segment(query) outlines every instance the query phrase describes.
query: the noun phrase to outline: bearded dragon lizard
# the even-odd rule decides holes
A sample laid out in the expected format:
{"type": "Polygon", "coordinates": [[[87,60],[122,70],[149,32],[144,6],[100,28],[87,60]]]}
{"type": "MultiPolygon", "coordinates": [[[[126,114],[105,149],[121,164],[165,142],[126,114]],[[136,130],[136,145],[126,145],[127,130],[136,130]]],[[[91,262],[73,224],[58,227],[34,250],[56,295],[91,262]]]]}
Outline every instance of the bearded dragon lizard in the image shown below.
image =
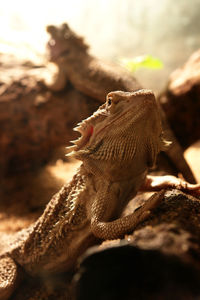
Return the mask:
{"type": "MultiPolygon", "coordinates": [[[[84,42],[83,38],[79,37],[76,33],[72,31],[68,25],[65,23],[58,27],[51,25],[47,26],[47,31],[51,36],[47,46],[49,54],[49,60],[57,65],[58,69],[58,72],[53,83],[48,87],[54,91],[60,91],[66,87],[67,82],[69,82],[79,91],[103,103],[106,96],[110,91],[119,90],[130,92],[138,90],[142,88],[140,85],[130,72],[121,67],[104,62],[90,54],[88,50],[88,45],[84,42]]],[[[161,109],[161,118],[165,134],[167,138],[173,141],[172,146],[167,149],[166,153],[170,160],[174,165],[179,173],[182,173],[183,177],[191,183],[195,183],[195,179],[189,166],[183,156],[183,152],[181,147],[168,124],[164,113],[161,109]]]]}
{"type": "Polygon", "coordinates": [[[147,172],[155,163],[157,154],[168,145],[163,139],[160,116],[158,106],[153,93],[148,90],[141,90],[136,92],[124,92],[120,91],[110,92],[107,96],[107,101],[90,117],[79,124],[75,129],[82,135],[69,150],[72,156],[82,161],[82,164],[70,183],[63,186],[59,192],[51,199],[40,218],[30,227],[12,236],[2,236],[0,242],[0,299],[8,299],[18,283],[18,276],[21,269],[32,275],[48,274],[70,270],[76,263],[77,258],[90,246],[96,242],[96,238],[105,240],[119,238],[131,231],[141,222],[149,216],[150,212],[162,201],[164,190],[154,194],[140,207],[131,214],[126,216],[120,217],[121,212],[131,198],[135,196],[141,185],[145,186],[145,178],[149,188],[175,187],[183,189],[199,190],[199,186],[188,184],[181,180],[172,177],[163,178],[156,184],[153,177],[147,177],[147,172]]]}

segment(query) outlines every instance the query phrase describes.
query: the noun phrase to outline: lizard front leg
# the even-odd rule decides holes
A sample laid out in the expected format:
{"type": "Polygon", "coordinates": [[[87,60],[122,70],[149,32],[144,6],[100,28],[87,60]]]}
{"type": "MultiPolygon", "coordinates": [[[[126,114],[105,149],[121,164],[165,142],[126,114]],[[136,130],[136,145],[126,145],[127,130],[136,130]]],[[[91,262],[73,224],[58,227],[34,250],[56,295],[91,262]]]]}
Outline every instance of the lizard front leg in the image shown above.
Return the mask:
{"type": "Polygon", "coordinates": [[[193,194],[197,196],[200,196],[200,184],[191,184],[182,179],[171,175],[161,176],[155,176],[147,175],[144,183],[141,187],[140,190],[147,191],[157,191],[163,189],[171,188],[175,188],[191,194],[193,194]]]}
{"type": "Polygon", "coordinates": [[[57,92],[63,90],[65,87],[67,82],[67,78],[66,74],[62,68],[59,68],[58,72],[55,77],[53,83],[48,85],[48,88],[55,92],[57,92]]]}
{"type": "MultiPolygon", "coordinates": [[[[131,214],[124,217],[119,218],[113,221],[105,221],[104,217],[109,209],[110,194],[108,198],[102,198],[102,193],[97,194],[97,197],[92,206],[91,230],[95,236],[101,239],[114,239],[122,237],[125,234],[129,232],[135,228],[138,224],[146,219],[154,208],[156,208],[163,198],[165,191],[166,190],[162,190],[161,192],[155,193],[146,201],[144,205],[138,208],[131,214]]],[[[116,202],[117,204],[117,199],[111,199],[116,202]]]]}

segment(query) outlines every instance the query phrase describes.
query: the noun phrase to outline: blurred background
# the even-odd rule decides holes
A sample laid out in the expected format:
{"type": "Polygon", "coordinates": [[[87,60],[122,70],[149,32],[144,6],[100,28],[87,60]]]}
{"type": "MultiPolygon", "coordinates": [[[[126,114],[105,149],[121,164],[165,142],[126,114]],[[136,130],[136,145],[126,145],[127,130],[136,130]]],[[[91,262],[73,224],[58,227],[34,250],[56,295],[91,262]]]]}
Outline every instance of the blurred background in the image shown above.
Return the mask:
{"type": "Polygon", "coordinates": [[[200,0],[179,0],[175,1],[171,0],[143,0],[139,1],[133,0],[128,0],[124,1],[118,0],[62,0],[52,1],[42,0],[29,1],[21,0],[15,1],[11,0],[1,1],[0,8],[0,52],[8,52],[17,54],[20,57],[34,60],[45,61],[45,44],[48,38],[44,28],[48,24],[53,24],[57,25],[63,22],[68,22],[71,28],[84,37],[91,47],[91,52],[96,55],[108,61],[117,62],[122,58],[131,58],[146,54],[160,59],[165,66],[161,69],[157,70],[141,69],[136,71],[136,76],[145,88],[152,88],[155,92],[159,92],[167,83],[169,74],[176,68],[182,65],[193,51],[197,50],[200,45],[200,19],[199,15],[200,9],[200,0]]]}

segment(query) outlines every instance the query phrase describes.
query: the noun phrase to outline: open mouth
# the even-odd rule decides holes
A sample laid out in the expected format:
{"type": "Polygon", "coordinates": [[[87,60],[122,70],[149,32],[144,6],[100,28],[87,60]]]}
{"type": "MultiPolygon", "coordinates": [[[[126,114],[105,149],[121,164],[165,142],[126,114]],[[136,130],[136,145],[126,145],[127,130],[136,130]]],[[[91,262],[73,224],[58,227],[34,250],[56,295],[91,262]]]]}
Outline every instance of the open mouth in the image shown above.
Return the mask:
{"type": "Polygon", "coordinates": [[[62,49],[61,45],[60,45],[59,41],[57,41],[54,39],[50,39],[47,45],[47,47],[49,51],[49,55],[51,60],[54,60],[58,58],[59,57],[67,55],[69,53],[69,49],[62,49]]]}
{"type": "Polygon", "coordinates": [[[83,128],[83,126],[81,126],[74,128],[74,130],[79,132],[82,135],[76,140],[70,142],[74,144],[74,145],[70,147],[67,148],[71,151],[76,151],[81,150],[83,147],[87,145],[93,133],[94,129],[92,125],[90,125],[83,128]]]}
{"type": "MultiPolygon", "coordinates": [[[[88,144],[93,134],[94,130],[94,129],[93,125],[87,123],[87,121],[85,122],[83,121],[76,127],[72,130],[79,132],[81,135],[79,138],[73,141],[71,141],[71,143],[75,144],[67,148],[69,152],[74,151],[78,151],[82,149],[88,144]]],[[[123,120],[124,119],[126,115],[131,115],[130,111],[128,110],[119,116],[115,118],[106,125],[104,126],[95,133],[96,136],[101,135],[101,133],[105,131],[109,126],[113,126],[113,124],[115,124],[117,120],[121,119],[123,120]]],[[[137,114],[136,115],[138,116],[142,113],[140,112],[137,114]]]]}

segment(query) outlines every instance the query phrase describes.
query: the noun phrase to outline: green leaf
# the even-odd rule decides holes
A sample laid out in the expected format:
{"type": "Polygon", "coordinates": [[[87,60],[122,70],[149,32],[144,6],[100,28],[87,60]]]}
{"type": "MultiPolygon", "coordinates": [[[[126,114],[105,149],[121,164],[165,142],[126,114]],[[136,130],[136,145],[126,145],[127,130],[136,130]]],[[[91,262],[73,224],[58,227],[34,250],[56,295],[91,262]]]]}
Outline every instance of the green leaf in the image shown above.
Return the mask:
{"type": "Polygon", "coordinates": [[[138,69],[141,68],[155,69],[159,69],[163,68],[163,64],[162,61],[157,58],[153,57],[150,55],[142,55],[144,56],[139,56],[132,59],[121,59],[122,66],[123,64],[129,71],[134,72],[138,69]]]}

